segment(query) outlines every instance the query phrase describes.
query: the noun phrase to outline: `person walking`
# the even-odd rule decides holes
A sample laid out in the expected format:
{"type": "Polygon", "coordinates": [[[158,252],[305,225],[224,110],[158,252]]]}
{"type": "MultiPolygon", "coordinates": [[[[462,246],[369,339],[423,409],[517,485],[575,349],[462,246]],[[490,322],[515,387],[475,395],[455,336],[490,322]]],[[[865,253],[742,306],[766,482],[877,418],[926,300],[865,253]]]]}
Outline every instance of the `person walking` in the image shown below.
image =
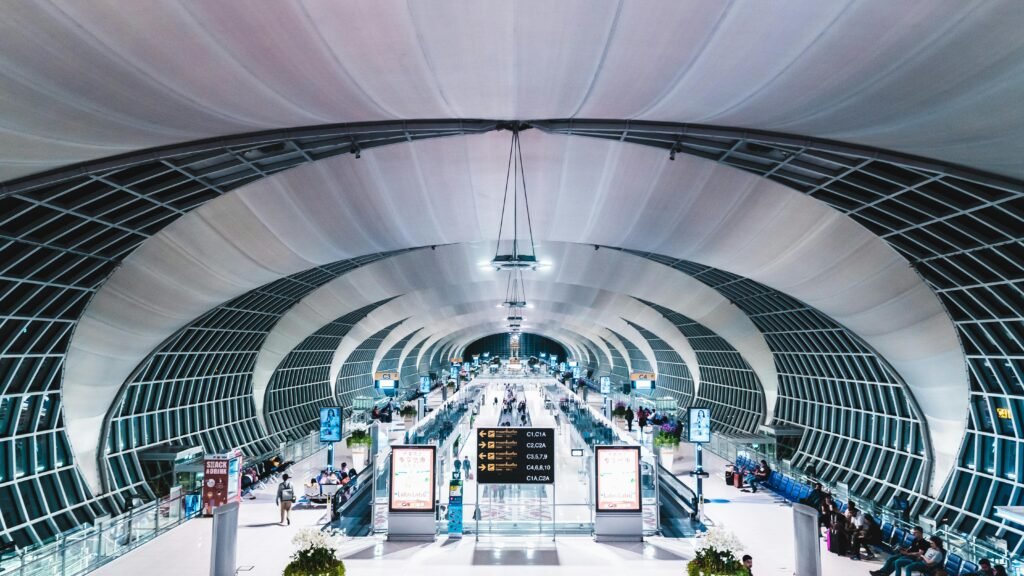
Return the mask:
{"type": "Polygon", "coordinates": [[[295,498],[294,488],[289,481],[291,477],[287,474],[282,475],[282,481],[278,486],[276,501],[280,508],[280,515],[281,517],[280,524],[285,525],[290,525],[290,511],[295,498]]]}
{"type": "Polygon", "coordinates": [[[631,408],[627,406],[627,408],[625,412],[624,417],[626,421],[629,433],[633,431],[633,425],[634,413],[631,408]]]}

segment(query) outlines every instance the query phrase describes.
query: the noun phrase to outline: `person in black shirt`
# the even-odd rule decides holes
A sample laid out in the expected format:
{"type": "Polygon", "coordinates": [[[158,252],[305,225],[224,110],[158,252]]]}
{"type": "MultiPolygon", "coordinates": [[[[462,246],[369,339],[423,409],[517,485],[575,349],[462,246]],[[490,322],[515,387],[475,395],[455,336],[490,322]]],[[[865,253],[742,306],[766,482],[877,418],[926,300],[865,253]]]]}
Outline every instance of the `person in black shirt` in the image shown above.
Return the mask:
{"type": "Polygon", "coordinates": [[[994,576],[995,572],[992,566],[990,561],[987,559],[983,559],[979,561],[979,566],[977,571],[964,576],[994,576]]]}
{"type": "Polygon", "coordinates": [[[758,484],[767,483],[771,475],[771,470],[766,460],[762,459],[759,465],[754,469],[753,473],[748,475],[746,479],[750,485],[752,493],[756,493],[758,484]]]}
{"type": "Polygon", "coordinates": [[[888,576],[894,572],[898,560],[905,558],[920,559],[930,546],[927,540],[924,539],[923,530],[920,526],[916,526],[912,529],[913,541],[908,548],[899,548],[896,553],[889,557],[881,569],[869,572],[873,576],[888,576]]]}

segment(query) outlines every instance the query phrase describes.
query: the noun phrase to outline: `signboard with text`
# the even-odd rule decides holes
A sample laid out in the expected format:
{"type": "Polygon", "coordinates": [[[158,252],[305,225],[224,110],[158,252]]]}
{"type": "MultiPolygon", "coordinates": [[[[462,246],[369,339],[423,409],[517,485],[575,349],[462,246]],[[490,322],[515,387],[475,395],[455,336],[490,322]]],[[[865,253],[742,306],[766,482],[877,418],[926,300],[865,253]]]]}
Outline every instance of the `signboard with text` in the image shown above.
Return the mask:
{"type": "Polygon", "coordinates": [[[611,384],[610,377],[606,376],[602,376],[600,379],[600,390],[602,394],[609,394],[611,391],[611,384]]]}
{"type": "Polygon", "coordinates": [[[503,427],[501,428],[479,428],[477,435],[477,481],[481,484],[550,484],[554,482],[555,472],[555,434],[553,428],[521,428],[503,427]]]}
{"type": "Polygon", "coordinates": [[[389,501],[389,511],[394,512],[416,512],[433,511],[435,507],[435,466],[436,446],[393,446],[391,454],[391,471],[389,501]]]}
{"type": "Polygon", "coordinates": [[[595,446],[596,510],[600,512],[638,512],[642,509],[641,493],[640,448],[635,446],[595,446]]]}
{"type": "Polygon", "coordinates": [[[432,384],[431,380],[429,376],[422,376],[420,379],[420,393],[426,394],[431,391],[432,384]]]}
{"type": "Polygon", "coordinates": [[[652,372],[630,372],[630,380],[634,389],[639,390],[653,390],[655,386],[656,375],[652,372]]]}

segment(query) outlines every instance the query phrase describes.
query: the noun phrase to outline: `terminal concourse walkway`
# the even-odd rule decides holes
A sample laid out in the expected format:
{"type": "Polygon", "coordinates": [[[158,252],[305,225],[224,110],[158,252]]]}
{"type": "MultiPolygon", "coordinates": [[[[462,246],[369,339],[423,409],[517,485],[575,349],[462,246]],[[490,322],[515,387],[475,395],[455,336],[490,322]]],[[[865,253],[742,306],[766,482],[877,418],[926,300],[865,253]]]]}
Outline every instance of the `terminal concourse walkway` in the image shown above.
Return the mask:
{"type": "MultiPolygon", "coordinates": [[[[533,509],[540,515],[529,520],[550,525],[551,507],[516,501],[508,491],[504,503],[492,499],[481,489],[481,534],[479,542],[472,533],[457,541],[442,535],[433,543],[387,542],[382,536],[345,539],[338,554],[346,563],[347,573],[355,576],[436,575],[440,569],[448,576],[559,574],[585,576],[626,572],[655,576],[685,574],[685,562],[693,556],[694,540],[648,537],[644,543],[595,543],[589,535],[559,535],[553,543],[550,533],[516,536],[486,530],[487,519],[497,523],[509,518],[525,518],[533,509]]],[[[722,477],[725,461],[705,451],[705,465],[712,477],[705,482],[706,512],[711,524],[722,526],[735,533],[755,560],[755,575],[788,576],[793,573],[792,510],[768,491],[746,494],[724,484],[722,477]]],[[[556,518],[560,526],[576,520],[590,522],[590,480],[576,475],[580,463],[569,454],[569,425],[562,419],[560,428],[545,405],[540,384],[551,384],[552,380],[487,379],[470,384],[487,387],[480,413],[476,416],[473,428],[497,426],[501,409],[492,405],[495,395],[504,393],[504,381],[522,385],[533,426],[556,428],[556,518]]],[[[321,526],[329,520],[326,508],[292,510],[292,526],[278,526],[278,509],[274,502],[276,486],[268,486],[253,500],[244,500],[241,508],[237,559],[241,575],[280,575],[293,550],[291,539],[300,528],[321,526]]],[[[142,574],[149,576],[209,574],[210,519],[194,519],[96,571],[99,576],[142,574]]],[[[827,576],[863,576],[880,563],[841,558],[822,551],[823,574],[827,576]]],[[[691,487],[694,483],[686,474],[693,466],[692,447],[683,444],[676,458],[673,472],[691,487]]],[[[312,475],[326,463],[324,450],[293,466],[293,474],[298,479],[312,475]]],[[[476,505],[476,480],[465,481],[464,525],[471,531],[474,527],[472,515],[476,505]]],[[[335,463],[351,462],[346,449],[339,443],[335,463]]],[[[477,452],[466,443],[459,457],[468,456],[474,464],[477,452]]],[[[440,393],[436,390],[427,403],[432,406],[440,405],[440,393]]],[[[589,402],[595,406],[600,400],[592,394],[589,402]]],[[[392,439],[403,432],[395,430],[392,439]]]]}

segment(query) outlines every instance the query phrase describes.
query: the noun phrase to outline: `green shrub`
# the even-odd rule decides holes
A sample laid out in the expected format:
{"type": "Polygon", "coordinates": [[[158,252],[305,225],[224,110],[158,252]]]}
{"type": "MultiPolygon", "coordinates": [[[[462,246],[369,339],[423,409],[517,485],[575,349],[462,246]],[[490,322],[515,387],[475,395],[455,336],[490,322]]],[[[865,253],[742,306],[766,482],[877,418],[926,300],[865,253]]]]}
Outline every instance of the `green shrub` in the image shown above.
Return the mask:
{"type": "Polygon", "coordinates": [[[369,434],[366,430],[354,430],[348,438],[347,443],[347,447],[366,446],[371,446],[371,438],[369,434]]]}

